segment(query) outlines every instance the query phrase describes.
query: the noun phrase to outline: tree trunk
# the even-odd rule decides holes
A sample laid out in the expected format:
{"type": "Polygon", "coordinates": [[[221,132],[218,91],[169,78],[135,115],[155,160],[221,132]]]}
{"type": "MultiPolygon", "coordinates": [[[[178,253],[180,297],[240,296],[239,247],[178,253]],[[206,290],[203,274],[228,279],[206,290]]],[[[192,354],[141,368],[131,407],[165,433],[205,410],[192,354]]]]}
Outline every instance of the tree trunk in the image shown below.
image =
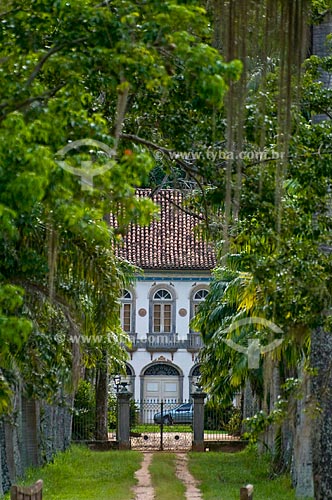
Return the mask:
{"type": "Polygon", "coordinates": [[[317,371],[317,375],[313,377],[312,384],[312,393],[316,399],[318,411],[318,415],[314,421],[313,444],[313,473],[315,497],[316,500],[323,500],[332,499],[332,476],[331,472],[332,466],[332,333],[319,329],[312,334],[311,349],[311,365],[317,371]]]}
{"type": "Polygon", "coordinates": [[[95,392],[96,398],[96,423],[95,436],[96,440],[103,441],[108,440],[108,379],[107,358],[107,354],[104,352],[104,356],[97,369],[96,380],[95,392]]]}
{"type": "MultiPolygon", "coordinates": [[[[280,376],[278,364],[277,362],[268,357],[264,361],[264,396],[263,409],[266,414],[270,414],[274,409],[276,401],[277,403],[278,396],[280,393],[280,376]]],[[[275,452],[275,443],[277,428],[278,427],[274,424],[268,427],[264,434],[263,439],[263,450],[268,449],[273,455],[275,452]]]]}
{"type": "Polygon", "coordinates": [[[302,380],[302,398],[297,401],[296,416],[296,423],[294,437],[294,442],[292,474],[293,481],[296,491],[296,498],[312,498],[314,495],[313,472],[312,465],[312,429],[315,417],[312,411],[310,396],[310,377],[304,370],[302,365],[299,369],[299,376],[302,380]]]}
{"type": "MultiPolygon", "coordinates": [[[[313,473],[315,500],[323,500],[332,499],[332,476],[331,472],[332,468],[332,333],[324,331],[323,329],[319,329],[312,334],[311,347],[311,366],[315,369],[317,374],[312,381],[312,393],[317,400],[319,415],[314,421],[313,444],[312,442],[313,456],[313,473]]],[[[329,11],[325,16],[321,24],[313,27],[312,50],[314,54],[322,57],[330,54],[326,41],[326,36],[332,33],[332,16],[329,11]]],[[[331,78],[331,74],[322,71],[320,77],[326,87],[331,88],[332,83],[331,78]]],[[[327,119],[326,115],[318,116],[316,121],[327,119]]]]}

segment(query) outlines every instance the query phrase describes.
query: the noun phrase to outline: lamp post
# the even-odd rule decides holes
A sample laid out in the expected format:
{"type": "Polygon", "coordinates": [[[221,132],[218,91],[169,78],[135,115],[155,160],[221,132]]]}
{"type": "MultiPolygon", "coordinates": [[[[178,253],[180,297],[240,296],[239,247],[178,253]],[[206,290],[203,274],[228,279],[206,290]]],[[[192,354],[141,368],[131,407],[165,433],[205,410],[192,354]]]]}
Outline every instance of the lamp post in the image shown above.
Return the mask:
{"type": "Polygon", "coordinates": [[[120,388],[121,378],[122,377],[118,374],[114,376],[113,380],[115,385],[114,387],[116,391],[116,393],[118,393],[120,388]]]}
{"type": "Polygon", "coordinates": [[[121,375],[118,374],[113,377],[114,387],[116,391],[117,409],[117,420],[116,435],[116,439],[118,443],[119,449],[130,449],[130,403],[131,393],[128,392],[127,387],[129,385],[127,381],[121,379],[121,375]]]}

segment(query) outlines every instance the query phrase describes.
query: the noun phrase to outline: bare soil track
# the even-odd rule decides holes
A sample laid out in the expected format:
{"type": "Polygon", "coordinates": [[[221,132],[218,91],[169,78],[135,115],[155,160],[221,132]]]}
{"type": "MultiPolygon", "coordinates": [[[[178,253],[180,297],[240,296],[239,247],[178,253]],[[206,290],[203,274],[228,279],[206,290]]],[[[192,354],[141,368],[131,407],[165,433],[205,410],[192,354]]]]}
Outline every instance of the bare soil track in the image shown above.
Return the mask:
{"type": "MultiPolygon", "coordinates": [[[[157,500],[152,486],[150,473],[149,470],[149,465],[151,464],[153,453],[144,453],[144,457],[141,468],[135,473],[138,483],[134,488],[135,500],[157,500]]],[[[176,453],[176,475],[184,484],[186,488],[186,493],[185,495],[187,500],[202,500],[202,496],[198,487],[198,483],[189,472],[188,467],[188,456],[184,453],[176,453]]]]}

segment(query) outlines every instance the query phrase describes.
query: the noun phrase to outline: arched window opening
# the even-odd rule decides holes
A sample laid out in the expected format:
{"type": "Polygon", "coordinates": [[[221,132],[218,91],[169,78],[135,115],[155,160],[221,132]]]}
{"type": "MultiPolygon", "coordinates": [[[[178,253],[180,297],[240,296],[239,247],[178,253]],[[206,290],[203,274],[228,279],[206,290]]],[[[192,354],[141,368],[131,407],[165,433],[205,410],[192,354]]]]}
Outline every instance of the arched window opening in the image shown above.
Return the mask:
{"type": "Polygon", "coordinates": [[[179,376],[179,373],[177,369],[173,366],[161,363],[157,363],[159,364],[152,365],[147,368],[144,373],[145,376],[179,376]]]}
{"type": "Polygon", "coordinates": [[[205,300],[205,299],[208,294],[208,290],[204,289],[200,289],[195,293],[194,298],[195,301],[201,301],[205,300]]]}
{"type": "Polygon", "coordinates": [[[122,304],[121,309],[121,322],[122,328],[125,332],[129,333],[132,332],[133,328],[132,320],[133,310],[133,306],[132,295],[128,290],[124,290],[123,293],[121,300],[122,304]]]}
{"type": "Polygon", "coordinates": [[[172,297],[169,291],[165,289],[160,289],[155,292],[153,296],[153,333],[170,333],[172,330],[172,297]]]}
{"type": "Polygon", "coordinates": [[[197,314],[200,303],[203,302],[208,294],[208,290],[204,289],[199,289],[201,290],[196,291],[193,297],[192,316],[193,317],[197,314]]]}
{"type": "MultiPolygon", "coordinates": [[[[202,302],[204,302],[208,294],[208,290],[204,288],[205,289],[202,288],[194,292],[192,297],[191,304],[191,320],[195,317],[198,312],[199,307],[202,302]]],[[[195,333],[193,329],[191,333],[195,333]]]]}

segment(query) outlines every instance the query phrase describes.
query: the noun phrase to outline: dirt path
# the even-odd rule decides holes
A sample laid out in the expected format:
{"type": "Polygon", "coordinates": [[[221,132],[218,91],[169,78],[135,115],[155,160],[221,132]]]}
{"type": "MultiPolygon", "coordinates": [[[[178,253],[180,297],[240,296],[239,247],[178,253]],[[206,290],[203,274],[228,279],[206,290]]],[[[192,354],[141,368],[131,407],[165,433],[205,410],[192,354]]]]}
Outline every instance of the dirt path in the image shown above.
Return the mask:
{"type": "Polygon", "coordinates": [[[200,491],[198,488],[198,482],[191,474],[188,469],[188,458],[186,454],[177,454],[176,456],[177,460],[176,465],[176,474],[178,478],[183,482],[186,487],[186,500],[202,500],[202,496],[200,491]]]}
{"type": "Polygon", "coordinates": [[[135,500],[154,500],[155,498],[154,494],[154,490],[152,486],[150,473],[149,470],[149,466],[151,462],[153,454],[151,453],[144,453],[144,456],[141,468],[137,472],[136,470],[135,476],[138,480],[138,484],[134,488],[135,500]]]}
{"type": "MultiPolygon", "coordinates": [[[[149,469],[152,459],[153,453],[144,453],[144,456],[141,468],[135,473],[138,483],[134,488],[135,500],[155,500],[155,496],[151,481],[149,469]]],[[[186,500],[202,500],[202,496],[198,487],[198,483],[190,473],[188,469],[188,459],[186,453],[176,453],[176,477],[183,482],[186,488],[186,492],[185,494],[186,500]]]]}

